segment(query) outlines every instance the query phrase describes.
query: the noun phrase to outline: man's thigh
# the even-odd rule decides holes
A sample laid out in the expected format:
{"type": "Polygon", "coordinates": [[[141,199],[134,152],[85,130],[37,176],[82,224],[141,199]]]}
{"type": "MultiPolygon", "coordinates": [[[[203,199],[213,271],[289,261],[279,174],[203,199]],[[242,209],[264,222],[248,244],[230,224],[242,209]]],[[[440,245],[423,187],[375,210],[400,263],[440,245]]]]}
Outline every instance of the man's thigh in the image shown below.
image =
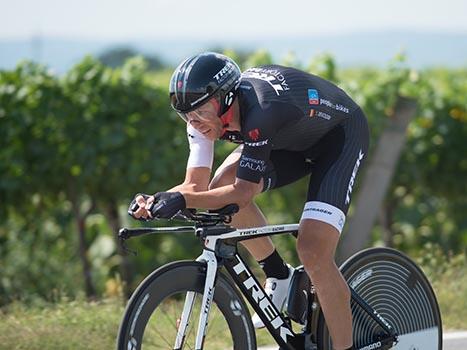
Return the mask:
{"type": "Polygon", "coordinates": [[[244,146],[240,145],[228,155],[224,161],[216,170],[214,176],[209,185],[210,189],[226,185],[231,184],[235,182],[236,174],[239,161],[242,151],[243,147],[244,146]]]}
{"type": "Polygon", "coordinates": [[[323,221],[335,227],[338,231],[342,232],[350,202],[353,188],[358,174],[368,150],[368,130],[366,120],[363,114],[356,114],[354,119],[346,125],[338,127],[328,134],[317,145],[318,152],[310,179],[307,200],[301,219],[311,219],[323,221]]]}

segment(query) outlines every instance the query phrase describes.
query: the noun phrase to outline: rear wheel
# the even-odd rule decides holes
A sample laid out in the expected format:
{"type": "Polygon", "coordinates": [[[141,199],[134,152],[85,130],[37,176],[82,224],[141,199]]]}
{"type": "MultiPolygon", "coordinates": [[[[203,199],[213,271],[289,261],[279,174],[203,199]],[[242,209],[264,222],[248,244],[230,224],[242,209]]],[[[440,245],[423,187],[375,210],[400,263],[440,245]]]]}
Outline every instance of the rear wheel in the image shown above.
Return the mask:
{"type": "MultiPolygon", "coordinates": [[[[413,349],[436,350],[442,349],[442,324],[437,300],[430,284],[420,268],[409,258],[398,251],[387,248],[372,248],[360,252],[348,259],[340,268],[344,277],[357,294],[390,324],[398,336],[398,343],[390,349],[409,350],[413,349]]],[[[380,349],[377,345],[383,330],[353,299],[351,303],[353,322],[353,332],[354,346],[358,349],[375,344],[371,349],[380,349]]],[[[318,349],[331,350],[332,345],[329,333],[324,321],[324,317],[321,310],[317,329],[318,349]]]]}
{"type": "MultiPolygon", "coordinates": [[[[117,350],[162,349],[194,349],[206,273],[205,264],[194,262],[176,262],[164,266],[154,272],[143,281],[133,295],[128,304],[120,326],[117,344],[117,350]],[[194,299],[182,346],[175,346],[178,328],[180,324],[186,296],[190,291],[194,299]]],[[[210,311],[207,331],[203,349],[220,349],[251,350],[256,349],[256,339],[249,312],[238,292],[228,279],[219,273],[216,282],[213,303],[210,311]]]]}

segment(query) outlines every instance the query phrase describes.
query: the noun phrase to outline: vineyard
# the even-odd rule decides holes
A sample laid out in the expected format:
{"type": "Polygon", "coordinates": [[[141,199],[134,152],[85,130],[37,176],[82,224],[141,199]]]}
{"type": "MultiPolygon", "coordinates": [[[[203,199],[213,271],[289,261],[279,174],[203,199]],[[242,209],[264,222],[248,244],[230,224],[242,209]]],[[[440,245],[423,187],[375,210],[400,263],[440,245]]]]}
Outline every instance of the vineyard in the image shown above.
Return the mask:
{"type": "MultiPolygon", "coordinates": [[[[63,76],[55,76],[46,67],[30,62],[21,63],[13,70],[0,72],[0,306],[18,300],[28,304],[40,300],[55,301],[84,295],[92,299],[129,293],[143,276],[156,267],[170,260],[194,257],[200,252],[195,238],[188,235],[144,238],[131,244],[139,253],[135,258],[123,255],[115,242],[115,232],[124,225],[140,225],[126,216],[126,207],[135,193],[164,190],[183,181],[188,147],[183,123],[170,108],[168,98],[168,80],[172,71],[151,71],[142,57],[131,58],[122,67],[110,68],[91,57],[86,57],[63,76]]],[[[361,105],[370,122],[372,150],[394,114],[394,107],[401,95],[417,102],[417,112],[407,131],[407,140],[369,245],[388,245],[402,250],[419,260],[432,277],[442,277],[448,262],[452,260],[465,271],[466,261],[461,259],[467,248],[467,69],[452,70],[437,68],[415,71],[406,65],[399,55],[384,68],[338,68],[330,55],[320,55],[307,64],[298,63],[291,55],[279,63],[294,66],[334,81],[361,105]]],[[[271,223],[298,221],[308,180],[300,181],[292,186],[260,195],[258,202],[271,223]]],[[[262,50],[244,58],[231,51],[227,55],[238,60],[243,69],[272,62],[270,55],[262,50]]],[[[290,262],[297,262],[293,240],[277,240],[279,248],[290,262]]],[[[220,143],[216,147],[216,165],[220,163],[234,146],[220,143]]]]}

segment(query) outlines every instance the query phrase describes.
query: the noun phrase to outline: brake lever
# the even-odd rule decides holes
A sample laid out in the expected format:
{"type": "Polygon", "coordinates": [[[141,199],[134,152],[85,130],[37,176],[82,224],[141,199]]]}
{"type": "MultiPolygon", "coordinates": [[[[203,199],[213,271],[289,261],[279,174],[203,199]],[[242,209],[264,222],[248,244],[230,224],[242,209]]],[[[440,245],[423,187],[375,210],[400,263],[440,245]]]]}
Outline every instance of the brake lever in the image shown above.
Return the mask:
{"type": "Polygon", "coordinates": [[[131,254],[135,256],[137,256],[137,251],[132,250],[128,248],[128,247],[125,243],[126,240],[130,238],[130,237],[128,233],[128,230],[125,228],[119,230],[118,236],[120,248],[124,251],[123,252],[131,254]]]}

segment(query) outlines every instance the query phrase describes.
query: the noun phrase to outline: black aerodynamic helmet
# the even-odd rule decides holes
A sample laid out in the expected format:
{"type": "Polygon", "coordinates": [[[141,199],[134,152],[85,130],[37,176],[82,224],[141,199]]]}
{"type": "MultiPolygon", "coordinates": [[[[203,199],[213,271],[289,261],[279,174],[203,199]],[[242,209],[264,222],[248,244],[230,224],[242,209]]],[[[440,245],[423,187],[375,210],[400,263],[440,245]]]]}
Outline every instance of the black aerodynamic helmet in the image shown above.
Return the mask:
{"type": "Polygon", "coordinates": [[[218,115],[219,117],[227,111],[236,97],[241,75],[240,69],[234,61],[224,55],[212,52],[205,52],[188,58],[181,63],[175,70],[172,76],[169,89],[171,105],[186,122],[187,119],[185,113],[192,111],[199,107],[206,102],[212,97],[216,97],[220,105],[218,115]]]}

